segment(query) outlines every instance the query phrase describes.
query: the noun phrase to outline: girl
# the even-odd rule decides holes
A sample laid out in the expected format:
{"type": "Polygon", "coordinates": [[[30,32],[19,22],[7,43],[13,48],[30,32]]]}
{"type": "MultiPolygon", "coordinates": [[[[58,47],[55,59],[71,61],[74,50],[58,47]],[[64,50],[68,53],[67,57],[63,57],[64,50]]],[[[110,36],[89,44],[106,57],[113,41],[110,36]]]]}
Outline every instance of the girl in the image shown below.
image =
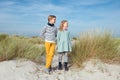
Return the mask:
{"type": "Polygon", "coordinates": [[[63,22],[62,20],[57,34],[57,48],[59,49],[57,49],[59,57],[58,55],[58,69],[61,70],[62,70],[62,58],[64,58],[64,67],[65,71],[68,71],[68,65],[67,67],[68,63],[68,52],[71,52],[71,47],[70,34],[68,30],[68,21],[67,20],[63,20],[63,22]]]}

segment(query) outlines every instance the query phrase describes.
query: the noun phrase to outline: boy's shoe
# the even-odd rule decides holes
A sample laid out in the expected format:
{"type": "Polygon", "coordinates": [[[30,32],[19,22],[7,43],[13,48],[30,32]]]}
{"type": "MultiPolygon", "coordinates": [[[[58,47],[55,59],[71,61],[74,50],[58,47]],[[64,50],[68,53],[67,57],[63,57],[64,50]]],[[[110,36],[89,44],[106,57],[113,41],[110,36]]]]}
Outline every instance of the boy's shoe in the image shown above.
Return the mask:
{"type": "Polygon", "coordinates": [[[62,63],[60,61],[58,65],[58,70],[62,70],[62,63]]]}
{"type": "Polygon", "coordinates": [[[69,69],[67,65],[68,65],[68,62],[64,62],[64,67],[65,71],[68,71],[69,69]]]}
{"type": "Polygon", "coordinates": [[[47,68],[45,68],[44,71],[46,74],[50,74],[50,70],[47,68]]]}
{"type": "Polygon", "coordinates": [[[49,71],[52,71],[52,67],[50,65],[49,71]]]}

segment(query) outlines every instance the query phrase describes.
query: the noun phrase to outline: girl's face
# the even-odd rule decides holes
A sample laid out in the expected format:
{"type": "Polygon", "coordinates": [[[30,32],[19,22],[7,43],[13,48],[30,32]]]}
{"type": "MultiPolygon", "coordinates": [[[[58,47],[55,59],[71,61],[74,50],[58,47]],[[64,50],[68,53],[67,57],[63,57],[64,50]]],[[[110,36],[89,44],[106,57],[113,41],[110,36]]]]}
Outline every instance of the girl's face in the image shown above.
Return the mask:
{"type": "Polygon", "coordinates": [[[67,30],[68,26],[68,22],[65,22],[63,25],[63,30],[67,30]]]}

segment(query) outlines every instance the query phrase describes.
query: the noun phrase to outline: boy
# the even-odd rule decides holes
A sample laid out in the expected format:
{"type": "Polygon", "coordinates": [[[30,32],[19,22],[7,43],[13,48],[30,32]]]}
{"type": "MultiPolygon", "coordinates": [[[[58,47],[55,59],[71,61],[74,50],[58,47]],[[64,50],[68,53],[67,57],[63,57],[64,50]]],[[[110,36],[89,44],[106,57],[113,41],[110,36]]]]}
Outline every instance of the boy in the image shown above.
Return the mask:
{"type": "Polygon", "coordinates": [[[43,28],[42,33],[42,37],[44,38],[45,42],[46,56],[46,62],[45,71],[44,69],[45,73],[49,73],[48,74],[50,73],[50,69],[51,67],[52,61],[55,51],[56,40],[57,34],[57,29],[54,24],[55,24],[56,20],[56,16],[52,15],[49,15],[48,17],[48,21],[47,25],[43,28]]]}

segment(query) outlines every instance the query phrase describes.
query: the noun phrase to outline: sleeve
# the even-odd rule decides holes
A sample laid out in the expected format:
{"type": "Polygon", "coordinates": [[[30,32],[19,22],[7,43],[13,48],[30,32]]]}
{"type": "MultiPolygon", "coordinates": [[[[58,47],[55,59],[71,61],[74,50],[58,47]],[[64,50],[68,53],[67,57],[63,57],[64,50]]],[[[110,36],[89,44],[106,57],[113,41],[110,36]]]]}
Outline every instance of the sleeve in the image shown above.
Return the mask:
{"type": "Polygon", "coordinates": [[[56,36],[57,38],[58,28],[56,28],[55,34],[55,38],[56,36]]]}
{"type": "Polygon", "coordinates": [[[57,45],[60,40],[60,31],[58,31],[57,34],[57,45]]]}
{"type": "Polygon", "coordinates": [[[68,39],[70,40],[71,39],[70,36],[70,32],[68,32],[68,39]]]}
{"type": "Polygon", "coordinates": [[[71,45],[71,41],[70,32],[68,32],[68,38],[71,45]]]}
{"type": "Polygon", "coordinates": [[[46,27],[42,27],[44,28],[41,30],[41,36],[44,40],[45,38],[46,27]]]}

